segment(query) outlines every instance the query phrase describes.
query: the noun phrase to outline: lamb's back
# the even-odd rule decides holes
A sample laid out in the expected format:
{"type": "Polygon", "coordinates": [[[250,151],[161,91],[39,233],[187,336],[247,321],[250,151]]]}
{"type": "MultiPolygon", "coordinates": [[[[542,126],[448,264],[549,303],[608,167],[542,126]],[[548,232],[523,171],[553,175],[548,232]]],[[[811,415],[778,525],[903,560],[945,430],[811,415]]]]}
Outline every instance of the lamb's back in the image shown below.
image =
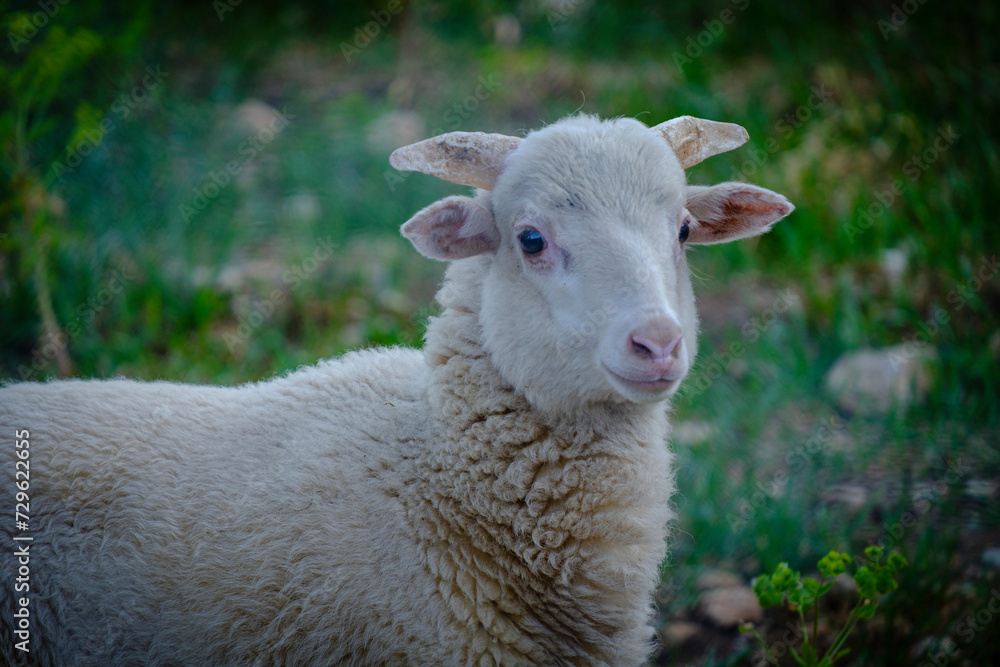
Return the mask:
{"type": "MultiPolygon", "coordinates": [[[[216,646],[216,660],[268,654],[271,662],[325,662],[375,653],[388,630],[372,619],[399,594],[421,595],[424,583],[411,576],[421,569],[405,523],[405,510],[396,499],[410,469],[406,462],[420,457],[426,443],[426,366],[421,352],[398,348],[354,353],[265,382],[232,388],[121,380],[17,384],[0,388],[0,432],[13,439],[15,430],[29,431],[32,562],[36,638],[56,648],[55,660],[113,650],[122,663],[152,654],[168,661],[203,662],[208,655],[184,655],[185,646],[216,646]]],[[[4,478],[14,476],[13,447],[4,447],[4,478]]],[[[4,480],[5,505],[13,506],[13,483],[4,480]]],[[[10,559],[5,559],[3,578],[11,581],[10,559]]],[[[399,612],[382,614],[400,624],[399,612]]],[[[12,601],[3,599],[5,619],[12,601]]]]}

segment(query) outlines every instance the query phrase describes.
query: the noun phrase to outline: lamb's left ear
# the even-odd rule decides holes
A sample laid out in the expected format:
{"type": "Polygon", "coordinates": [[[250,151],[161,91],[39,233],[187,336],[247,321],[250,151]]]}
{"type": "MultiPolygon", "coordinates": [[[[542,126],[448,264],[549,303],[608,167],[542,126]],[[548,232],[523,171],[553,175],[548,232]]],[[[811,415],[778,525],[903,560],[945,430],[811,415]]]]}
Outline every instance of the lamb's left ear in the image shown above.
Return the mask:
{"type": "Polygon", "coordinates": [[[688,186],[686,192],[686,207],[694,219],[689,227],[688,244],[709,244],[725,242],[758,235],[769,231],[773,224],[793,211],[794,207],[784,196],[761,187],[739,182],[727,182],[712,186],[688,186]]]}
{"type": "Polygon", "coordinates": [[[451,196],[434,203],[419,211],[401,227],[402,234],[409,239],[420,253],[430,258],[444,260],[456,260],[484,253],[495,253],[500,243],[500,237],[491,212],[470,198],[462,196],[451,196]]]}

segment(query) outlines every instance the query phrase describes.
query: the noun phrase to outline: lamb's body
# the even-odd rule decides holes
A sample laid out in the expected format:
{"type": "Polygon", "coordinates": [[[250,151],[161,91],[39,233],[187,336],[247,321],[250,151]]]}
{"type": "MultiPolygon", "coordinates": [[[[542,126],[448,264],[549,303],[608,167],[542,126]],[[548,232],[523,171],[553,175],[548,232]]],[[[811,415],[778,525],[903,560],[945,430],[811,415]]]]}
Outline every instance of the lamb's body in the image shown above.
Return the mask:
{"type": "MultiPolygon", "coordinates": [[[[179,664],[540,664],[641,665],[652,646],[652,597],[665,547],[672,482],[664,402],[683,379],[695,354],[697,321],[683,245],[758,234],[792,208],[782,196],[742,183],[687,189],[682,168],[706,155],[705,136],[732,144],[733,128],[687,118],[654,133],[636,121],[572,118],[524,139],[467,136],[417,143],[403,160],[438,174],[455,160],[463,182],[495,190],[442,200],[418,212],[402,230],[428,256],[454,260],[438,298],[446,310],[429,324],[425,348],[357,352],[265,383],[229,388],[124,381],[23,384],[0,388],[0,431],[7,439],[26,429],[30,434],[30,529],[2,523],[6,538],[30,536],[30,593],[0,593],[0,635],[4,659],[56,665],[179,664]],[[30,603],[31,655],[14,650],[13,608],[25,594],[30,603]]],[[[4,505],[14,507],[15,447],[2,448],[4,505]]],[[[2,558],[0,579],[12,582],[19,566],[14,558],[2,558]]]]}
{"type": "MultiPolygon", "coordinates": [[[[31,431],[32,509],[31,590],[36,659],[50,664],[219,663],[334,664],[338,662],[484,664],[639,663],[649,650],[649,591],[663,555],[671,483],[663,410],[646,404],[546,421],[499,377],[473,337],[455,350],[453,332],[466,336],[477,328],[472,309],[450,310],[431,325],[426,353],[403,349],[358,352],[268,382],[231,388],[123,381],[21,385],[0,390],[0,426],[31,431]]],[[[5,582],[14,578],[10,558],[2,560],[5,582]]],[[[3,616],[13,613],[7,596],[3,616]]]]}

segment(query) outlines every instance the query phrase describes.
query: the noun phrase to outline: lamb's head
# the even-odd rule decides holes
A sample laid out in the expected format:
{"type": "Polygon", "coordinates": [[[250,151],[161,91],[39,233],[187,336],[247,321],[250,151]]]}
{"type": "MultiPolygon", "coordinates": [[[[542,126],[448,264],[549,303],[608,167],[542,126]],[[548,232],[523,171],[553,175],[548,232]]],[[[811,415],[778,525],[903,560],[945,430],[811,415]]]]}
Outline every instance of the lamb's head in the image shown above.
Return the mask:
{"type": "Polygon", "coordinates": [[[424,255],[449,261],[485,255],[481,310],[482,342],[501,374],[540,409],[564,410],[595,402],[654,402],[670,396],[691,367],[697,347],[697,318],[684,248],[689,245],[722,242],[760,234],[794,209],[784,196],[744,183],[725,183],[710,187],[687,186],[683,169],[711,155],[740,146],[748,136],[740,126],[682,117],[652,128],[630,118],[605,121],[577,115],[530,134],[525,139],[478,133],[451,133],[396,150],[390,161],[398,169],[417,170],[481,189],[475,198],[452,196],[428,206],[403,225],[402,231],[424,255]]]}

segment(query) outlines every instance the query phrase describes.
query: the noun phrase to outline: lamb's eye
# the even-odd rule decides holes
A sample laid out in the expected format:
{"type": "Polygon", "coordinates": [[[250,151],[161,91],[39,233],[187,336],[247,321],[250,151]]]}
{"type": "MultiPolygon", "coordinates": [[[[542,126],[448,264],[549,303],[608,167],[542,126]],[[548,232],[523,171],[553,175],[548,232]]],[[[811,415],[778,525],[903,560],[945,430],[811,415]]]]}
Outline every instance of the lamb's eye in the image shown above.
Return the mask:
{"type": "Polygon", "coordinates": [[[518,236],[519,243],[524,252],[530,254],[535,254],[542,251],[545,246],[545,239],[537,230],[529,228],[522,231],[518,236]]]}
{"type": "Polygon", "coordinates": [[[686,241],[689,235],[689,220],[685,219],[682,223],[679,232],[679,241],[682,245],[686,241]]]}

